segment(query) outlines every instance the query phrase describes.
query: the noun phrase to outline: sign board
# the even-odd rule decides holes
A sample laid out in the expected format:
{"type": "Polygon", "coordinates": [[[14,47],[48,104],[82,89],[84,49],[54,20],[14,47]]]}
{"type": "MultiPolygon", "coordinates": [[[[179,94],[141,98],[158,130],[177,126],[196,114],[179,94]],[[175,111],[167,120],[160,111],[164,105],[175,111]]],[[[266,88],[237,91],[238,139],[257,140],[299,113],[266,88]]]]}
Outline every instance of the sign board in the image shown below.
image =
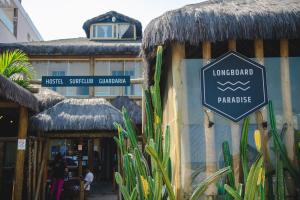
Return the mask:
{"type": "Polygon", "coordinates": [[[20,150],[25,150],[26,148],[26,139],[18,139],[18,144],[17,149],[20,150]]]}
{"type": "Polygon", "coordinates": [[[233,121],[237,122],[267,104],[268,100],[267,95],[266,76],[265,67],[238,53],[234,52],[228,52],[213,62],[203,67],[201,71],[202,102],[204,106],[233,121]]]}
{"type": "Polygon", "coordinates": [[[130,76],[42,76],[42,86],[45,87],[80,87],[86,86],[84,87],[95,86],[130,86],[130,76]]]}

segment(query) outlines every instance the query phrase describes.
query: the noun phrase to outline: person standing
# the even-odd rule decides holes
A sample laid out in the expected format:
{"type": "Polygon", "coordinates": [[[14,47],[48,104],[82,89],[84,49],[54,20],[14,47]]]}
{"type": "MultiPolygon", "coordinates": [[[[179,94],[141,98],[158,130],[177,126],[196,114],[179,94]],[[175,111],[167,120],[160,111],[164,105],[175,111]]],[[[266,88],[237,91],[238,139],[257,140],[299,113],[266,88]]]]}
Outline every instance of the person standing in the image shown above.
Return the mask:
{"type": "Polygon", "coordinates": [[[86,169],[86,174],[84,180],[84,184],[85,198],[85,200],[88,195],[89,195],[90,191],[90,186],[93,181],[94,177],[93,173],[91,172],[89,168],[86,169]]]}
{"type": "Polygon", "coordinates": [[[64,183],[64,176],[67,171],[66,163],[64,161],[60,153],[58,153],[55,157],[55,158],[52,164],[52,183],[50,192],[51,194],[51,200],[55,195],[55,199],[57,200],[60,200],[61,195],[64,183]]]}

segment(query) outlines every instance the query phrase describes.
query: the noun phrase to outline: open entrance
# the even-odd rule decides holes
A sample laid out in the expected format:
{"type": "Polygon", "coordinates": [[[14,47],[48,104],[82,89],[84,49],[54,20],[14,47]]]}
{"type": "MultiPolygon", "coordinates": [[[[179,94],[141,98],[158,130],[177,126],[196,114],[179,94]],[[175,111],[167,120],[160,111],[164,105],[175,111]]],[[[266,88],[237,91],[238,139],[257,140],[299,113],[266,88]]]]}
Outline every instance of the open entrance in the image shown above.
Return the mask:
{"type": "Polygon", "coordinates": [[[80,192],[80,180],[84,179],[86,173],[85,169],[89,168],[94,175],[94,179],[90,187],[89,198],[87,199],[107,199],[108,195],[110,199],[117,199],[117,189],[114,177],[114,172],[116,172],[118,168],[118,162],[117,147],[112,137],[100,137],[98,138],[68,138],[50,139],[49,158],[49,163],[48,182],[51,183],[51,175],[53,174],[51,170],[51,164],[58,153],[62,155],[67,165],[68,171],[65,176],[64,190],[62,193],[62,199],[77,199],[80,192]]]}

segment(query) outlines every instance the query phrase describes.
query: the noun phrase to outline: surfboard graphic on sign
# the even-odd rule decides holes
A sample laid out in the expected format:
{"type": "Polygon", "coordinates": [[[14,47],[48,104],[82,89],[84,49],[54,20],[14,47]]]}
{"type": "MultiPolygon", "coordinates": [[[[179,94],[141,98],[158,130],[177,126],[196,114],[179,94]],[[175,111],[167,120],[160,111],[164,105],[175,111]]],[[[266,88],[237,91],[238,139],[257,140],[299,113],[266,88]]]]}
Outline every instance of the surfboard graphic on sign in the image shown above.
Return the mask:
{"type": "Polygon", "coordinates": [[[201,69],[201,76],[202,102],[204,106],[229,119],[236,122],[240,121],[243,118],[267,104],[268,100],[267,95],[266,78],[265,67],[238,53],[232,51],[227,53],[201,69]]]}

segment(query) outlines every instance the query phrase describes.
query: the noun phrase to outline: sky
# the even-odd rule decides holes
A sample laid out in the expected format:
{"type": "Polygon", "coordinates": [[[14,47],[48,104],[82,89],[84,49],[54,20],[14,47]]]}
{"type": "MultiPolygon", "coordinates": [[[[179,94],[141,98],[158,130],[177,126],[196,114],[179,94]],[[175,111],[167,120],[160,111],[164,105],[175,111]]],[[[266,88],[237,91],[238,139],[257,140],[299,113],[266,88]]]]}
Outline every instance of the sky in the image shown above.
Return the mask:
{"type": "Polygon", "coordinates": [[[42,36],[44,40],[50,40],[66,38],[85,37],[85,34],[82,28],[84,22],[89,19],[112,10],[116,11],[141,21],[143,28],[154,18],[158,17],[166,11],[182,7],[187,4],[197,3],[202,0],[22,0],[22,4],[25,9],[42,36]]]}

